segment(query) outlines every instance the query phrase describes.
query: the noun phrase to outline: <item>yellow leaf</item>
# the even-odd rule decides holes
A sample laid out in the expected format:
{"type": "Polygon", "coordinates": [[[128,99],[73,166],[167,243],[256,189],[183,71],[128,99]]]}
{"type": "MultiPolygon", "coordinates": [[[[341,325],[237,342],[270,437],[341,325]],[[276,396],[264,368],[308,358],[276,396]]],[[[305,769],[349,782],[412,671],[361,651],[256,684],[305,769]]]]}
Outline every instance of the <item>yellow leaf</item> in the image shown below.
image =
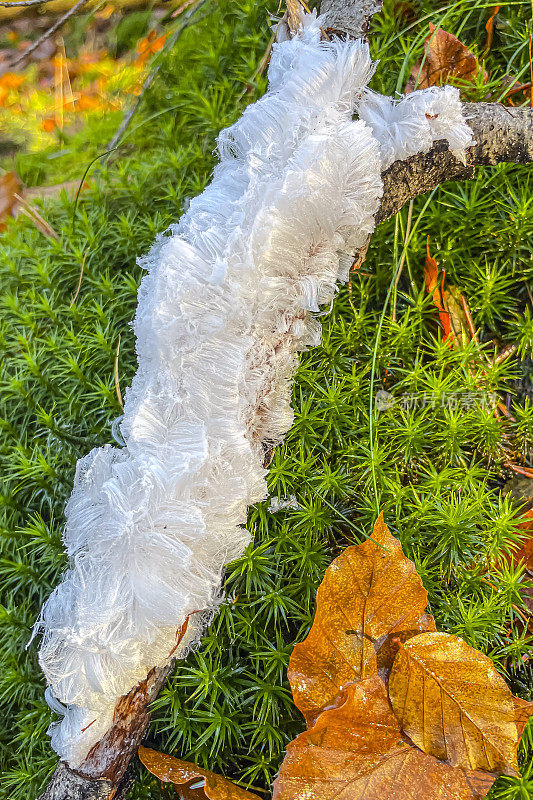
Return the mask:
{"type": "Polygon", "coordinates": [[[518,775],[516,748],[518,740],[513,697],[503,678],[499,675],[490,659],[450,633],[433,632],[420,634],[401,645],[393,665],[389,682],[389,694],[393,709],[403,729],[420,749],[452,765],[510,775],[518,775]]]}
{"type": "Polygon", "coordinates": [[[346,687],[338,705],[322,713],[313,727],[288,745],[286,756],[274,785],[273,800],[337,800],[342,797],[348,800],[475,800],[484,796],[494,781],[494,777],[458,769],[443,763],[401,740],[400,727],[390,707],[385,687],[378,675],[346,687]]]}
{"type": "Polygon", "coordinates": [[[393,538],[381,514],[374,527],[372,538],[360,545],[347,548],[328,568],[317,594],[317,609],[314,622],[306,641],[296,645],[290,659],[288,673],[295,703],[310,724],[315,720],[320,711],[331,704],[346,684],[379,673],[385,678],[397,651],[391,640],[396,637],[404,640],[421,631],[435,630],[433,618],[425,613],[427,594],[412,562],[405,557],[399,541],[393,538]]]}
{"type": "Polygon", "coordinates": [[[180,795],[185,800],[258,800],[258,796],[245,790],[221,776],[201,768],[196,765],[142,746],[138,750],[140,760],[149,771],[163,782],[175,784],[180,795]]]}

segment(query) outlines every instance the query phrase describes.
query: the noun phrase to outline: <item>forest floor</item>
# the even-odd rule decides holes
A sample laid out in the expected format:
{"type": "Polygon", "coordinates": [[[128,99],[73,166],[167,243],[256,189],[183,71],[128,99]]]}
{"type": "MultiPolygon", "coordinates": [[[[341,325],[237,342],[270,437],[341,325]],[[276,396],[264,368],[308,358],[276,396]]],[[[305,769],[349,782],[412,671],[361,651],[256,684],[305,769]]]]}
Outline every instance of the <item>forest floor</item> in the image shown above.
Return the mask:
{"type": "MultiPolygon", "coordinates": [[[[533,260],[533,176],[526,166],[478,169],[472,182],[446,184],[378,227],[366,260],[321,319],[324,343],[303,356],[294,387],[295,424],[273,456],[269,474],[270,495],[290,502],[275,512],[266,501],[250,510],[249,527],[254,539],[243,558],[229,565],[223,585],[227,598],[197,650],[181,663],[159,700],[149,735],[150,745],[221,772],[239,783],[268,790],[288,742],[304,728],[286,680],[287,658],[312,624],[316,590],[331,559],[346,545],[368,537],[379,509],[421,575],[438,628],[457,635],[491,657],[516,694],[533,700],[527,576],[508,554],[532,531],[522,514],[533,507],[533,394],[533,260]],[[435,268],[444,282],[441,299],[428,289],[435,268]],[[390,285],[400,259],[403,265],[397,285],[390,285]]],[[[55,716],[46,704],[35,644],[25,650],[38,611],[66,566],[60,540],[64,505],[70,492],[76,461],[93,447],[112,441],[111,422],[121,414],[121,398],[136,366],[131,326],[141,272],[135,260],[205,186],[213,169],[215,136],[264,91],[266,57],[276,3],[259,0],[210,0],[172,48],[169,44],[187,12],[179,2],[128,8],[105,2],[81,11],[15,67],[13,63],[62,13],[25,14],[0,20],[0,274],[0,584],[0,699],[4,724],[0,733],[0,799],[21,800],[36,796],[56,763],[45,731],[55,716]],[[140,106],[117,147],[107,152],[124,114],[140,96],[140,106]],[[156,66],[160,68],[151,89],[141,96],[144,79],[156,66]]],[[[444,68],[440,78],[459,85],[465,99],[531,103],[531,2],[504,2],[497,11],[479,0],[437,4],[431,0],[389,0],[372,25],[371,50],[381,64],[371,86],[388,95],[403,90],[423,53],[430,22],[459,38],[476,59],[470,73],[444,68]]],[[[499,778],[490,796],[498,800],[533,798],[533,726],[528,726],[521,750],[522,778],[499,778]]],[[[170,797],[141,766],[131,799],[170,797]]]]}

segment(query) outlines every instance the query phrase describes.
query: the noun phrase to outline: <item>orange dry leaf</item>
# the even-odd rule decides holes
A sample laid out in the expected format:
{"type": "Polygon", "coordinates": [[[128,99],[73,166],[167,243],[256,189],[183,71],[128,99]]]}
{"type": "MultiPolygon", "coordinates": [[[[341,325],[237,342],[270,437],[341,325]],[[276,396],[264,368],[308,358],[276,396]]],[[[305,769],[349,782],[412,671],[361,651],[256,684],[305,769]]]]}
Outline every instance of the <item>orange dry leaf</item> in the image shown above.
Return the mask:
{"type": "Polygon", "coordinates": [[[389,694],[393,709],[403,729],[415,744],[425,752],[454,766],[509,775],[518,775],[517,753],[518,735],[515,720],[515,708],[512,694],[490,659],[455,636],[440,632],[430,632],[414,637],[401,646],[392,668],[389,683],[389,694]]]}
{"type": "Polygon", "coordinates": [[[51,132],[57,128],[57,122],[54,116],[49,118],[42,119],[41,128],[46,132],[51,132]]]}
{"type": "Polygon", "coordinates": [[[521,737],[530,716],[533,715],[533,702],[529,702],[517,697],[513,697],[515,712],[515,722],[519,739],[521,737]]]}
{"type": "Polygon", "coordinates": [[[365,680],[346,687],[336,707],[324,711],[311,729],[303,733],[287,747],[287,753],[274,785],[273,800],[299,800],[306,797],[315,800],[333,800],[342,796],[353,800],[472,800],[483,797],[492,785],[494,777],[453,768],[422,752],[401,739],[401,731],[397,720],[391,710],[385,686],[376,674],[365,680]]]}
{"type": "Polygon", "coordinates": [[[149,771],[163,782],[175,784],[180,795],[185,800],[257,800],[258,796],[245,790],[221,776],[201,768],[196,765],[141,746],[138,751],[139,759],[149,771]]]}
{"type": "Polygon", "coordinates": [[[459,289],[453,286],[444,289],[445,272],[443,269],[440,285],[438,279],[439,270],[438,263],[430,254],[428,237],[424,272],[426,292],[432,295],[433,301],[439,312],[439,318],[443,333],[444,341],[449,340],[449,344],[456,346],[469,342],[468,329],[469,331],[468,321],[465,314],[463,297],[459,289]]]}
{"type": "MultiPolygon", "coordinates": [[[[480,69],[477,59],[462,42],[453,35],[440,28],[436,29],[434,25],[429,23],[430,35],[425,42],[425,54],[423,59],[415,64],[406,86],[406,93],[436,85],[441,85],[452,82],[461,85],[475,82],[480,69]]],[[[484,81],[488,76],[484,72],[484,81]]]]}
{"type": "Polygon", "coordinates": [[[314,623],[305,641],[295,646],[289,662],[288,675],[295,703],[310,725],[324,708],[331,705],[346,684],[379,673],[383,676],[388,675],[396,650],[391,640],[396,637],[405,640],[421,631],[435,630],[433,618],[425,613],[427,594],[412,562],[405,557],[399,541],[393,537],[380,515],[374,527],[372,538],[360,545],[347,548],[328,568],[317,594],[317,609],[314,623]]]}
{"type": "Polygon", "coordinates": [[[523,516],[526,518],[519,526],[524,532],[530,534],[528,538],[522,541],[520,548],[512,553],[510,557],[513,564],[516,565],[523,562],[526,572],[533,576],[533,509],[526,511],[523,516]]]}
{"type": "Polygon", "coordinates": [[[146,37],[142,38],[138,43],[136,51],[137,55],[135,62],[138,65],[144,65],[148,59],[149,60],[152,55],[160,51],[163,47],[166,39],[166,35],[157,36],[156,31],[151,30],[146,37]]]}
{"type": "Polygon", "coordinates": [[[445,307],[443,298],[445,271],[443,271],[440,286],[438,282],[439,267],[435,259],[431,256],[429,246],[429,235],[427,238],[427,248],[424,272],[426,293],[432,295],[434,305],[439,309],[439,317],[444,334],[446,340],[451,333],[450,321],[450,317],[445,307]]]}
{"type": "Polygon", "coordinates": [[[0,178],[0,231],[5,229],[6,225],[5,220],[8,216],[12,215],[14,209],[18,202],[16,195],[20,190],[20,180],[14,171],[4,173],[0,178]]]}
{"type": "Polygon", "coordinates": [[[495,6],[492,10],[489,18],[485,26],[487,33],[487,37],[484,49],[484,54],[488,53],[491,47],[493,38],[494,30],[494,24],[495,18],[498,13],[500,9],[500,6],[495,6]]]}
{"type": "Polygon", "coordinates": [[[7,89],[16,89],[20,86],[25,82],[26,78],[25,76],[17,73],[9,72],[4,72],[0,77],[0,87],[7,89]]]}
{"type": "Polygon", "coordinates": [[[96,109],[101,108],[104,104],[101,99],[90,95],[86,93],[81,93],[76,101],[76,109],[79,111],[84,111],[96,109]]]}

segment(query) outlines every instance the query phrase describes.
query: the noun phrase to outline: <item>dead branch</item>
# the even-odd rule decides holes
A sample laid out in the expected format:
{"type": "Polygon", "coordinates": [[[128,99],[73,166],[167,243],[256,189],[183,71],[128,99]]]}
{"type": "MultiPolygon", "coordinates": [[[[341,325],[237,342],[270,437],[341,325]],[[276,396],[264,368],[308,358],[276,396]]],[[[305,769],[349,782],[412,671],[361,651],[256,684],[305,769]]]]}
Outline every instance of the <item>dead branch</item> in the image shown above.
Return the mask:
{"type": "Polygon", "coordinates": [[[371,19],[381,8],[384,0],[323,0],[320,4],[320,12],[325,16],[327,32],[351,38],[363,38],[367,32],[371,19]]]}
{"type": "MultiPolygon", "coordinates": [[[[451,152],[446,141],[438,141],[428,153],[415,155],[407,160],[396,162],[382,174],[384,189],[383,199],[376,218],[378,224],[396,213],[411,200],[449,180],[464,180],[472,178],[476,166],[506,163],[524,164],[533,162],[533,108],[508,108],[502,105],[486,103],[463,104],[465,116],[473,131],[476,143],[467,153],[466,165],[458,160],[451,152]]],[[[74,771],[64,763],[60,763],[49,785],[38,800],[122,800],[127,786],[127,770],[149,722],[150,707],[172,671],[172,662],[165,667],[155,668],[117,704],[113,725],[100,742],[95,745],[80,768],[74,771]]],[[[381,6],[380,0],[322,0],[322,10],[327,14],[328,32],[358,37],[365,34],[372,16],[381,6]]],[[[362,263],[366,252],[365,247],[354,256],[356,263],[362,263]]],[[[120,136],[134,114],[129,113],[119,131],[120,136]]]]}
{"type": "Polygon", "coordinates": [[[394,215],[410,200],[435,188],[446,181],[471,179],[474,175],[474,167],[504,163],[524,164],[533,162],[533,109],[509,107],[494,103],[464,103],[463,110],[467,121],[472,129],[476,143],[467,153],[466,165],[460,162],[451,152],[446,141],[438,141],[428,153],[415,155],[405,161],[397,161],[382,175],[384,186],[383,199],[376,218],[378,223],[394,215]]]}
{"type": "Polygon", "coordinates": [[[4,1],[0,2],[0,7],[11,8],[18,8],[39,6],[51,1],[53,0],[22,0],[13,2],[9,1],[4,1]]]}
{"type": "Polygon", "coordinates": [[[46,40],[55,34],[62,26],[69,19],[83,6],[89,1],[87,0],[79,0],[76,4],[63,15],[30,46],[15,59],[10,65],[10,69],[12,69],[23,63],[28,56],[33,52],[46,40]]]}
{"type": "Polygon", "coordinates": [[[132,757],[136,752],[150,720],[152,703],[157,697],[173,670],[176,661],[172,660],[167,666],[152,669],[147,678],[139,683],[126,695],[120,699],[116,707],[112,726],[105,735],[90,751],[79,770],[73,770],[64,762],[60,762],[50,782],[38,800],[122,800],[129,786],[127,771],[132,757]]]}

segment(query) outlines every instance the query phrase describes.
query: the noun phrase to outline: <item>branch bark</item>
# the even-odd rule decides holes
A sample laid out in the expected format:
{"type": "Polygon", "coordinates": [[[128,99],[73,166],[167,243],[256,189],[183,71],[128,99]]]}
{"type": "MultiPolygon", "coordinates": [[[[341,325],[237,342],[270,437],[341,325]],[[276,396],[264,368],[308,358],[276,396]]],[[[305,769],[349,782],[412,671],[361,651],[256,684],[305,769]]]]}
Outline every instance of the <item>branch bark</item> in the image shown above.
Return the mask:
{"type": "Polygon", "coordinates": [[[340,34],[346,37],[355,38],[363,38],[367,32],[372,16],[380,10],[383,4],[383,0],[323,0],[320,4],[320,13],[324,15],[326,20],[326,30],[330,33],[340,34]]]}
{"type": "MultiPolygon", "coordinates": [[[[409,201],[449,180],[464,180],[472,178],[476,166],[506,163],[524,164],[533,162],[533,109],[506,107],[498,104],[482,103],[463,105],[465,116],[473,131],[476,143],[467,154],[466,164],[461,163],[451,152],[446,141],[438,141],[428,153],[414,156],[405,161],[397,161],[382,175],[384,187],[383,199],[376,218],[377,224],[396,214],[409,201]]],[[[38,800],[122,800],[128,785],[128,767],[150,721],[150,706],[164,685],[174,666],[172,661],[166,667],[153,669],[145,679],[120,700],[116,707],[113,725],[101,741],[96,744],[78,770],[72,770],[64,762],[60,763],[47,788],[38,800]]],[[[372,15],[381,8],[381,0],[323,0],[321,8],[327,15],[328,31],[361,38],[366,31],[372,15]]],[[[361,263],[366,253],[366,247],[361,250],[356,259],[361,263]]]]}
{"type": "Polygon", "coordinates": [[[377,223],[384,221],[399,211],[407,202],[435,188],[444,182],[452,180],[464,180],[474,178],[474,166],[493,165],[504,163],[524,164],[533,162],[533,108],[510,108],[494,103],[464,103],[463,108],[464,115],[473,132],[476,143],[467,153],[466,165],[460,162],[451,152],[446,141],[438,141],[428,153],[415,155],[405,161],[397,161],[382,175],[384,187],[383,199],[376,218],[377,223]]]}
{"type": "Polygon", "coordinates": [[[92,748],[82,765],[76,770],[71,769],[65,762],[60,762],[44,792],[37,800],[122,800],[129,786],[128,766],[143,737],[151,718],[151,705],[157,697],[173,670],[175,663],[174,658],[164,667],[152,669],[148,676],[119,701],[116,707],[112,726],[101,740],[92,748]]]}

